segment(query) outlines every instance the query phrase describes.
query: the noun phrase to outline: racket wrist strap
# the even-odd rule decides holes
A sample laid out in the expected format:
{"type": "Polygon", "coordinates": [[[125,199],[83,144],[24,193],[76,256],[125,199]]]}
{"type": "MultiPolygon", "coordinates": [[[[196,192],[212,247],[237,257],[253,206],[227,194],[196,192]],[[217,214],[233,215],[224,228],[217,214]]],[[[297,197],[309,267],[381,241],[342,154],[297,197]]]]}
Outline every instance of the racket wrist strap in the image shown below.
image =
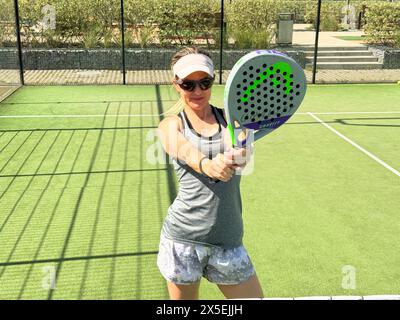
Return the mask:
{"type": "Polygon", "coordinates": [[[199,163],[199,167],[200,171],[203,175],[207,176],[208,175],[204,172],[203,168],[203,164],[202,166],[204,160],[209,158],[206,156],[204,156],[204,157],[200,159],[199,163]]]}

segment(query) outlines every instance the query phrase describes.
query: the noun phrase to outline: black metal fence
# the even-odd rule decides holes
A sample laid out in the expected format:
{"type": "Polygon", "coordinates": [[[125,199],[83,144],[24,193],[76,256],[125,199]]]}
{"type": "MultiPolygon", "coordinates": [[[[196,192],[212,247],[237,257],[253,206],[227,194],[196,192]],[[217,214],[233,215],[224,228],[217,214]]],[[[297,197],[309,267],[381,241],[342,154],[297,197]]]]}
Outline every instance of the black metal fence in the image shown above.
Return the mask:
{"type": "MultiPolygon", "coordinates": [[[[206,0],[196,3],[186,0],[178,1],[160,0],[0,0],[2,11],[0,15],[0,84],[76,84],[95,83],[102,84],[169,83],[171,76],[169,72],[171,56],[183,46],[192,45],[204,47],[209,50],[215,63],[217,80],[223,84],[230,69],[240,56],[254,49],[271,48],[286,52],[295,59],[306,71],[309,82],[336,82],[326,80],[331,70],[351,70],[355,73],[367,70],[375,74],[370,78],[376,81],[393,81],[376,75],[377,69],[400,70],[400,63],[396,63],[400,53],[394,49],[388,55],[385,48],[371,47],[355,43],[363,40],[362,35],[343,36],[346,29],[355,31],[364,24],[364,2],[344,0],[337,1],[307,0],[248,1],[242,0],[206,0]],[[293,20],[286,23],[286,36],[291,36],[289,43],[282,43],[278,36],[279,18],[281,13],[290,13],[293,20]],[[336,37],[328,32],[338,32],[336,37]],[[337,57],[328,55],[337,52],[337,57]]],[[[351,73],[344,72],[345,82],[360,82],[346,77],[351,73]]]]}

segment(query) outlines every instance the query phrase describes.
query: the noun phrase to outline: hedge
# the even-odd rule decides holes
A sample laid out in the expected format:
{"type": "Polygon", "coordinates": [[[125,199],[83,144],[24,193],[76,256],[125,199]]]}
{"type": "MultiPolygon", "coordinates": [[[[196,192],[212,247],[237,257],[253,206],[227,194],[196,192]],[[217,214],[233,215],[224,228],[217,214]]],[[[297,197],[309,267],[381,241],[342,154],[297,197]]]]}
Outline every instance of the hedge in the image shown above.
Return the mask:
{"type": "Polygon", "coordinates": [[[367,22],[364,29],[367,36],[367,41],[371,43],[393,46],[399,48],[400,48],[400,3],[377,3],[367,6],[365,16],[367,22]]]}
{"type": "MultiPolygon", "coordinates": [[[[22,38],[25,47],[67,47],[71,48],[119,47],[121,43],[120,20],[120,0],[19,0],[22,38]],[[55,30],[43,28],[42,22],[45,13],[41,11],[48,3],[55,8],[56,18],[56,26],[55,30]]],[[[125,0],[125,18],[126,26],[125,43],[127,47],[166,47],[199,43],[211,49],[219,47],[220,0],[189,1],[163,0],[125,0]]],[[[294,12],[297,22],[316,24],[317,0],[232,0],[225,3],[226,36],[224,45],[239,49],[267,47],[272,45],[278,13],[294,12]]],[[[352,0],[350,4],[356,8],[356,19],[361,11],[365,12],[364,20],[365,30],[371,43],[398,45],[399,3],[390,3],[383,1],[352,0]]],[[[342,30],[343,8],[348,1],[323,1],[321,15],[321,31],[342,30]]],[[[14,46],[15,42],[13,3],[9,0],[0,0],[0,46],[14,46]]]]}

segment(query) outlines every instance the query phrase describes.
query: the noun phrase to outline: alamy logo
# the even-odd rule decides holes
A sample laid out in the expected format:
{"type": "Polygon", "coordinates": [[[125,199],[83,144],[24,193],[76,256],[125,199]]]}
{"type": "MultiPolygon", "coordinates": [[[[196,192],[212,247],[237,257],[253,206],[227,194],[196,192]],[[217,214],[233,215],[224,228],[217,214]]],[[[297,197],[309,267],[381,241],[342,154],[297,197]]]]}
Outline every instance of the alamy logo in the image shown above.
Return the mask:
{"type": "Polygon", "coordinates": [[[342,22],[342,27],[352,30],[356,29],[356,10],[354,6],[350,5],[347,5],[343,6],[341,11],[344,16],[343,15],[342,22]]]}
{"type": "Polygon", "coordinates": [[[54,30],[56,29],[56,11],[54,6],[48,4],[44,6],[41,11],[44,16],[42,20],[42,24],[44,29],[47,30],[49,29],[54,30]]]}
{"type": "Polygon", "coordinates": [[[42,288],[46,290],[52,290],[56,289],[56,270],[54,266],[44,266],[42,269],[42,274],[43,272],[44,276],[42,279],[42,288]]]}
{"type": "Polygon", "coordinates": [[[347,290],[352,289],[356,289],[356,268],[350,265],[346,265],[342,267],[342,272],[344,275],[342,279],[342,288],[347,290]]]}

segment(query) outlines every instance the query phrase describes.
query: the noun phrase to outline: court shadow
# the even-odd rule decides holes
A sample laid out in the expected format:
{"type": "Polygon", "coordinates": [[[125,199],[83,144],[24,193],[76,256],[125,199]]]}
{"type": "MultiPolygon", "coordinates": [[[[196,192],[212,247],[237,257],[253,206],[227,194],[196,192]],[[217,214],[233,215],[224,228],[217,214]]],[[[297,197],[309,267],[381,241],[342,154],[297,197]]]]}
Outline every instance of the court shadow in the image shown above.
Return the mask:
{"type": "Polygon", "coordinates": [[[376,124],[356,123],[350,123],[347,121],[352,121],[354,120],[362,122],[363,121],[369,121],[394,120],[399,120],[400,118],[400,117],[392,117],[380,118],[382,117],[376,118],[377,117],[373,118],[354,118],[336,119],[336,122],[347,126],[356,126],[375,127],[392,127],[397,128],[395,127],[400,127],[400,124],[397,125],[393,124],[380,124],[376,123],[376,124]]]}
{"type": "MultiPolygon", "coordinates": [[[[327,121],[323,121],[324,123],[329,124],[339,124],[347,126],[355,126],[378,127],[400,127],[400,124],[396,125],[392,124],[379,124],[381,123],[370,124],[362,123],[362,121],[366,121],[395,120],[399,120],[400,118],[400,117],[389,117],[383,118],[379,117],[379,118],[374,117],[374,118],[368,117],[370,118],[339,118],[332,120],[327,121]],[[359,123],[354,123],[348,122],[354,120],[361,122],[359,123]]],[[[292,121],[284,124],[285,126],[302,125],[320,125],[321,123],[317,121],[292,121]]]]}

